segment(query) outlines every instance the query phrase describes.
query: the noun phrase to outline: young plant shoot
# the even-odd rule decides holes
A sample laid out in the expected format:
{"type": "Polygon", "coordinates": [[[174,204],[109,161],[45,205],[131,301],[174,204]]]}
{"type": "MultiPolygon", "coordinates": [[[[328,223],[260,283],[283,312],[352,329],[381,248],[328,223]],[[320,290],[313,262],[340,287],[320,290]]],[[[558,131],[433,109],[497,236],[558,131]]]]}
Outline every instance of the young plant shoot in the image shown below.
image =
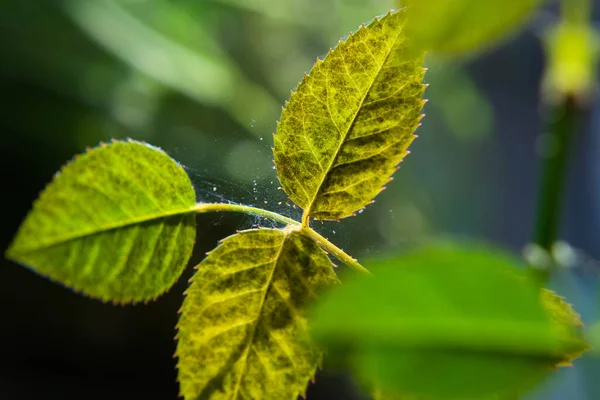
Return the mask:
{"type": "Polygon", "coordinates": [[[511,398],[557,365],[566,363],[586,349],[577,315],[562,300],[537,286],[510,261],[477,251],[461,250],[459,254],[436,251],[423,257],[394,260],[395,268],[375,268],[373,277],[354,259],[310,227],[313,220],[337,220],[350,217],[374,201],[406,155],[422,116],[424,88],[423,52],[414,52],[404,31],[406,11],[400,10],[375,19],[349,36],[315,64],[286,102],[274,138],[274,160],[282,189],[304,213],[299,221],[270,211],[240,204],[199,202],[185,169],[160,149],[134,140],[105,143],[75,158],[60,170],[34,203],[7,252],[9,258],[80,293],[106,302],[131,303],[152,301],[173,286],[188,263],[196,235],[196,213],[229,211],[259,215],[279,223],[280,229],[262,228],[241,231],[225,239],[197,266],[181,308],[176,351],[180,394],[185,400],[220,399],[294,400],[305,393],[328,348],[332,357],[342,354],[360,382],[387,398],[447,399],[452,398],[511,398]],[[330,256],[364,274],[340,286],[330,256]],[[423,365],[436,366],[425,382],[423,365]],[[309,307],[316,303],[317,308],[309,320],[309,307]]]}

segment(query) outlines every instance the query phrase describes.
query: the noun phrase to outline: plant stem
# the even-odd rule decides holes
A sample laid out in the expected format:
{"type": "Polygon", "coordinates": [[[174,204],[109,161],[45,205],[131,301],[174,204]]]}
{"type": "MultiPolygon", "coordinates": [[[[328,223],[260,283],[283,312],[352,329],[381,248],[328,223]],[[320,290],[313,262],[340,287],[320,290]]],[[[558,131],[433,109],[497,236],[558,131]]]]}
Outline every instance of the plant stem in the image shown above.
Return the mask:
{"type": "Polygon", "coordinates": [[[193,210],[198,213],[213,212],[235,212],[247,214],[252,214],[267,218],[283,224],[300,226],[300,223],[292,219],[274,212],[250,206],[235,204],[213,203],[197,203],[193,210]]]}
{"type": "Polygon", "coordinates": [[[547,117],[547,133],[542,137],[541,150],[541,175],[533,240],[537,250],[541,249],[545,253],[542,257],[529,259],[532,265],[544,283],[548,280],[552,269],[557,265],[552,249],[558,237],[561,215],[560,211],[566,170],[568,163],[568,152],[576,134],[577,122],[585,108],[585,103],[594,85],[592,71],[594,62],[586,55],[593,51],[591,42],[586,35],[579,35],[581,29],[590,30],[591,4],[590,0],[563,0],[561,4],[561,29],[557,28],[549,43],[548,91],[545,103],[549,110],[547,117]]]}
{"type": "Polygon", "coordinates": [[[311,228],[303,227],[302,230],[306,235],[312,238],[326,251],[332,254],[336,258],[348,266],[358,271],[370,274],[370,272],[365,268],[355,259],[350,256],[341,249],[333,244],[327,239],[322,236],[311,228]]]}
{"type": "Polygon", "coordinates": [[[235,212],[247,214],[251,214],[261,216],[283,224],[290,225],[300,228],[302,232],[316,241],[323,249],[348,266],[359,271],[370,274],[370,272],[365,268],[355,259],[350,256],[311,228],[304,226],[297,221],[274,212],[250,206],[235,204],[213,203],[197,203],[192,210],[197,213],[214,212],[235,212]]]}
{"type": "MultiPolygon", "coordinates": [[[[548,117],[548,132],[543,138],[541,160],[542,164],[541,181],[537,204],[537,211],[533,242],[550,254],[553,246],[557,239],[561,214],[560,211],[564,181],[568,158],[569,146],[573,139],[579,109],[574,96],[568,96],[558,104],[552,105],[548,117]]],[[[550,272],[546,270],[543,274],[546,281],[550,272]]]]}
{"type": "Polygon", "coordinates": [[[304,228],[309,228],[309,224],[310,218],[309,214],[305,211],[302,216],[302,221],[301,223],[304,228]]]}

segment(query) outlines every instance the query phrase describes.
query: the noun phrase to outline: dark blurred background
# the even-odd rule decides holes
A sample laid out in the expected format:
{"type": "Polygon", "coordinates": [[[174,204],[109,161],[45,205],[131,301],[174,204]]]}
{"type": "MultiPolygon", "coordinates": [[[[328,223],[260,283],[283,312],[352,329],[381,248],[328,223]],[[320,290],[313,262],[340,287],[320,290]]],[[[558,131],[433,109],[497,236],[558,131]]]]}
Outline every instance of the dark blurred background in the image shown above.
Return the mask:
{"type": "MultiPolygon", "coordinates": [[[[393,0],[1,0],[0,7],[0,152],[3,216],[0,232],[0,246],[4,252],[34,199],[66,160],[103,140],[130,137],[160,146],[187,168],[201,201],[231,200],[261,206],[295,217],[299,214],[280,190],[271,159],[272,133],[282,105],[305,72],[340,39],[363,23],[393,7],[393,0]]],[[[519,254],[531,236],[538,169],[537,138],[544,130],[539,94],[545,59],[539,36],[557,19],[557,6],[551,3],[531,19],[525,29],[496,47],[457,62],[428,59],[426,118],[411,151],[391,185],[359,216],[334,224],[316,225],[328,238],[359,258],[400,251],[433,237],[472,238],[491,242],[519,254]]],[[[0,260],[0,399],[176,399],[177,391],[173,335],[183,291],[192,272],[190,267],[170,292],[150,305],[114,306],[80,296],[4,259],[0,260]]],[[[600,249],[600,106],[595,102],[576,135],[567,185],[562,234],[568,253],[576,257],[572,268],[561,271],[553,287],[571,300],[589,326],[599,319],[597,295],[600,249]]],[[[530,396],[534,399],[600,399],[600,360],[590,354],[577,362],[575,368],[564,369],[530,396]]],[[[198,263],[219,239],[249,226],[269,226],[269,222],[244,215],[198,215],[199,226],[196,250],[190,265],[198,263]]],[[[320,373],[308,392],[308,399],[364,399],[344,374],[320,373]]]]}

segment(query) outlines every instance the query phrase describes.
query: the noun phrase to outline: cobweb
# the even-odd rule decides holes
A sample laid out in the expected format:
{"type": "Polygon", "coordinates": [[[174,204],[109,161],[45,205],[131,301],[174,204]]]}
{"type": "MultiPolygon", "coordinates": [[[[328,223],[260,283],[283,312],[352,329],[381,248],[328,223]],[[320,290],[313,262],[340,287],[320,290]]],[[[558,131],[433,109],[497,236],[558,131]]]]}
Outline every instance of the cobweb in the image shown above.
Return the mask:
{"type": "MultiPolygon", "coordinates": [[[[196,193],[196,202],[234,204],[251,206],[271,211],[300,222],[303,210],[292,201],[282,189],[273,164],[270,135],[259,135],[258,139],[240,132],[234,132],[228,135],[214,135],[202,143],[198,143],[190,148],[189,141],[171,147],[167,150],[180,162],[190,178],[196,193]],[[233,170],[229,164],[234,147],[240,143],[248,140],[252,141],[254,153],[247,153],[247,157],[258,156],[263,160],[248,160],[246,175],[238,178],[230,172],[233,170]],[[253,167],[260,164],[260,169],[253,170],[253,167]]],[[[345,248],[352,242],[356,229],[366,229],[345,219],[340,222],[311,220],[311,227],[340,247],[345,248]]],[[[270,228],[283,228],[282,224],[255,214],[239,214],[238,230],[263,227],[270,228]]],[[[214,224],[219,225],[229,213],[214,213],[214,224]]]]}
{"type": "MultiPolygon", "coordinates": [[[[233,204],[237,204],[256,207],[275,212],[285,216],[299,221],[303,211],[292,202],[281,188],[277,176],[267,179],[255,179],[251,185],[244,185],[203,173],[195,168],[184,166],[193,184],[198,202],[233,204]]],[[[254,214],[248,214],[251,218],[251,222],[248,227],[267,227],[274,228],[282,225],[264,217],[254,214]]]]}

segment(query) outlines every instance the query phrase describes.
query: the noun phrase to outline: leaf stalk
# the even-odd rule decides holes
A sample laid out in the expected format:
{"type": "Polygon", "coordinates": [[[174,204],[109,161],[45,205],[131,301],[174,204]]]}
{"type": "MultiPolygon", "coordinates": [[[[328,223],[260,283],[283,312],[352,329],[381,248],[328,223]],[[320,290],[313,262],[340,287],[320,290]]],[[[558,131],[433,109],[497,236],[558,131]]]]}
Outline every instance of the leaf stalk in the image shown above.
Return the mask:
{"type": "Polygon", "coordinates": [[[317,242],[321,248],[349,267],[364,273],[370,274],[371,273],[355,259],[336,246],[327,239],[309,227],[293,219],[274,212],[250,206],[238,204],[212,203],[197,203],[192,210],[197,213],[216,212],[234,212],[255,215],[270,219],[283,224],[300,228],[303,233],[317,242]]]}

